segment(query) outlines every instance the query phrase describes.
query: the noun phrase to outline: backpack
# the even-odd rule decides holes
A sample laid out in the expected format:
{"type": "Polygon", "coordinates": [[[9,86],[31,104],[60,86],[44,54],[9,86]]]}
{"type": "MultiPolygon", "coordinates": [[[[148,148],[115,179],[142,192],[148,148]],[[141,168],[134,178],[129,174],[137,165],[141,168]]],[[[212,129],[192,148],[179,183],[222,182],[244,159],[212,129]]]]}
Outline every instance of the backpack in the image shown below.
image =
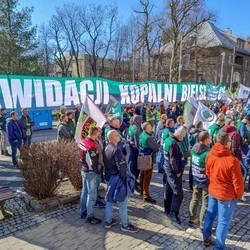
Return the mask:
{"type": "Polygon", "coordinates": [[[216,139],[217,135],[221,133],[222,129],[220,126],[217,126],[214,130],[212,134],[210,130],[209,133],[211,137],[211,146],[212,146],[216,143],[216,139]]]}
{"type": "Polygon", "coordinates": [[[190,147],[191,149],[197,141],[197,138],[200,132],[200,131],[195,130],[195,131],[188,134],[188,139],[190,147]]]}

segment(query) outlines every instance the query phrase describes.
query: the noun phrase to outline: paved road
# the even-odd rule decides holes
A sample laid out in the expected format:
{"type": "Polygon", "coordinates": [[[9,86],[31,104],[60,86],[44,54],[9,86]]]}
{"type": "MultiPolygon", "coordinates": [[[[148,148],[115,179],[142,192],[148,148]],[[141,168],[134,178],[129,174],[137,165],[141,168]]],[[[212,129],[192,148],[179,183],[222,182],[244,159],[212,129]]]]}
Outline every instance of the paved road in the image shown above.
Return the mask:
{"type": "MultiPolygon", "coordinates": [[[[24,189],[23,188],[20,172],[20,171],[12,166],[11,161],[11,157],[8,157],[0,155],[0,186],[5,185],[9,185],[13,191],[20,190],[24,189]]],[[[56,132],[58,131],[55,128],[47,130],[42,130],[34,132],[32,139],[33,142],[36,142],[48,140],[52,140],[56,139],[56,132]]],[[[9,146],[8,147],[9,152],[11,152],[11,150],[9,146]]]]}
{"type": "MultiPolygon", "coordinates": [[[[184,190],[184,199],[181,209],[180,216],[182,220],[182,226],[172,224],[163,213],[163,198],[162,175],[154,170],[151,188],[150,186],[152,197],[157,199],[157,204],[153,205],[143,202],[142,198],[136,193],[129,201],[129,212],[130,220],[140,228],[139,232],[135,234],[124,233],[120,229],[120,225],[116,225],[108,230],[104,229],[104,223],[94,226],[86,224],[84,220],[79,219],[79,204],[77,203],[57,208],[51,211],[36,213],[28,210],[19,198],[5,204],[14,214],[13,218],[0,222],[0,250],[6,250],[12,249],[15,250],[22,249],[26,250],[33,249],[40,249],[69,250],[77,249],[81,250],[104,249],[119,249],[123,250],[130,249],[137,250],[141,249],[198,250],[206,249],[210,250],[214,247],[205,248],[202,243],[200,229],[195,230],[188,228],[188,210],[191,194],[188,190],[188,182],[183,182],[184,190]]],[[[227,243],[232,249],[243,250],[250,250],[250,198],[248,195],[246,203],[239,202],[230,230],[227,243]]],[[[105,209],[95,209],[95,215],[104,218],[105,209]]],[[[115,211],[115,218],[119,219],[117,208],[115,211]]],[[[188,168],[184,175],[187,179],[188,168]]]]}
{"type": "MultiPolygon", "coordinates": [[[[81,250],[104,249],[119,249],[124,250],[129,249],[138,250],[142,249],[191,250],[213,249],[213,247],[204,248],[202,241],[200,229],[192,229],[188,227],[188,208],[191,197],[191,193],[188,189],[188,182],[183,182],[184,192],[184,199],[181,208],[180,215],[182,222],[181,226],[173,224],[169,220],[163,213],[163,198],[162,175],[155,170],[154,171],[150,189],[152,197],[157,199],[157,204],[153,205],[143,202],[142,198],[137,193],[129,199],[129,212],[130,220],[141,229],[135,234],[124,233],[120,229],[120,225],[116,225],[108,230],[104,229],[104,223],[94,226],[86,224],[84,220],[79,219],[79,206],[78,202],[49,211],[39,213],[35,213],[26,207],[20,198],[6,202],[6,208],[13,212],[14,216],[10,219],[0,221],[0,250],[17,250],[21,249],[25,250],[36,249],[70,250],[77,249],[81,250]]],[[[227,245],[233,249],[242,250],[250,250],[250,198],[248,193],[246,202],[239,202],[228,236],[227,245]]],[[[19,171],[12,171],[6,162],[2,159],[0,165],[4,164],[1,169],[1,173],[10,178],[9,181],[14,188],[15,182],[10,179],[19,171]]],[[[51,132],[51,139],[55,135],[53,131],[43,131],[37,135],[38,140],[45,138],[46,134],[51,132]]],[[[105,209],[95,209],[95,215],[103,219],[105,218],[105,209]]],[[[188,180],[188,167],[185,172],[184,178],[188,180]]],[[[119,220],[117,209],[116,208],[114,216],[119,220]]]]}

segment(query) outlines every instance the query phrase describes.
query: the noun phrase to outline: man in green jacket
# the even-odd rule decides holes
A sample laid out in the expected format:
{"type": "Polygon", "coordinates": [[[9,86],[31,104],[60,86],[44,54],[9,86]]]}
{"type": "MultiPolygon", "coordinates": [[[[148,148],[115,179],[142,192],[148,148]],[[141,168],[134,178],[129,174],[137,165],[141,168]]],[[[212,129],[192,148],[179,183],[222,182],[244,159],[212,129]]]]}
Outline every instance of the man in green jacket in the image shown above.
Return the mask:
{"type": "Polygon", "coordinates": [[[203,223],[208,203],[208,187],[209,181],[206,175],[205,170],[205,161],[206,157],[210,150],[210,136],[208,131],[201,131],[198,136],[197,141],[194,145],[191,152],[191,158],[192,172],[194,184],[192,197],[189,208],[189,214],[190,218],[189,225],[193,226],[199,223],[201,228],[203,227],[203,223]],[[197,210],[200,200],[202,200],[202,203],[200,212],[199,221],[196,217],[197,210]]]}
{"type": "Polygon", "coordinates": [[[214,145],[216,141],[216,136],[222,132],[222,127],[223,127],[225,123],[224,119],[220,118],[218,119],[217,119],[216,123],[212,125],[208,128],[210,136],[211,136],[211,144],[214,145]]]}

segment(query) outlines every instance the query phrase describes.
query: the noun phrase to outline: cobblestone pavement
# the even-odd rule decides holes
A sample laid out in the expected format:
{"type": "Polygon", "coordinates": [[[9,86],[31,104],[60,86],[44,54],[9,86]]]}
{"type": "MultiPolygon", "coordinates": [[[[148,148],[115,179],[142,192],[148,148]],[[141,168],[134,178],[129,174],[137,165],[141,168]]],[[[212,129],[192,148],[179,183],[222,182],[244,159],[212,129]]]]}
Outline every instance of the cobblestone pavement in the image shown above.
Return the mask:
{"type": "MultiPolygon", "coordinates": [[[[21,200],[17,198],[14,200],[6,202],[6,207],[14,213],[13,217],[0,222],[0,250],[7,250],[12,249],[16,250],[21,249],[27,250],[32,249],[63,249],[67,250],[80,249],[134,249],[181,249],[195,250],[205,249],[202,242],[200,230],[188,228],[188,209],[191,193],[187,188],[188,182],[183,182],[184,190],[184,200],[181,209],[182,226],[179,226],[171,223],[167,217],[163,213],[163,198],[162,175],[154,171],[151,187],[152,198],[156,198],[158,204],[154,205],[143,202],[141,197],[136,193],[129,201],[129,211],[130,221],[140,228],[139,232],[134,234],[122,232],[118,224],[110,229],[104,229],[104,215],[105,209],[95,209],[95,215],[103,219],[102,224],[96,225],[89,225],[83,220],[79,218],[79,204],[76,203],[57,208],[52,211],[37,213],[30,211],[26,208],[21,200]]],[[[246,202],[239,202],[228,236],[227,245],[233,249],[250,249],[250,198],[248,193],[246,202]]],[[[119,219],[118,213],[116,208],[115,213],[115,218],[119,219]]],[[[184,177],[187,180],[188,168],[184,177]]],[[[207,247],[208,250],[213,249],[212,247],[207,247]]]]}

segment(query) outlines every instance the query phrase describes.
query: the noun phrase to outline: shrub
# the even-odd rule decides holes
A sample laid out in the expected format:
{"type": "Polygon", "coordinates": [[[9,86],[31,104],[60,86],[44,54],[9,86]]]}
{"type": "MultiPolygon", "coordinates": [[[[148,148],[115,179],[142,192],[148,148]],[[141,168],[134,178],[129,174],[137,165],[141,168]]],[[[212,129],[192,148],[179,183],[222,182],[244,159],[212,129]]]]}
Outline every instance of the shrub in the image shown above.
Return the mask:
{"type": "Polygon", "coordinates": [[[78,149],[77,145],[76,143],[72,143],[72,150],[75,154],[74,164],[68,164],[66,168],[66,174],[70,181],[73,187],[77,190],[81,190],[82,186],[81,168],[81,164],[77,153],[78,149]]]}
{"type": "MultiPolygon", "coordinates": [[[[19,164],[24,183],[24,188],[27,193],[34,197],[38,199],[43,199],[51,197],[55,195],[58,187],[63,179],[66,173],[69,173],[68,169],[78,168],[79,164],[79,159],[78,159],[76,146],[74,142],[66,141],[48,141],[44,142],[32,143],[30,147],[23,146],[20,150],[20,159],[19,164]]],[[[80,175],[80,169],[78,174],[80,175]]]]}

